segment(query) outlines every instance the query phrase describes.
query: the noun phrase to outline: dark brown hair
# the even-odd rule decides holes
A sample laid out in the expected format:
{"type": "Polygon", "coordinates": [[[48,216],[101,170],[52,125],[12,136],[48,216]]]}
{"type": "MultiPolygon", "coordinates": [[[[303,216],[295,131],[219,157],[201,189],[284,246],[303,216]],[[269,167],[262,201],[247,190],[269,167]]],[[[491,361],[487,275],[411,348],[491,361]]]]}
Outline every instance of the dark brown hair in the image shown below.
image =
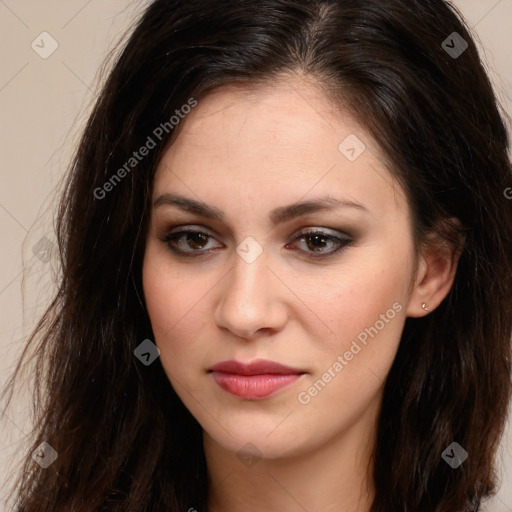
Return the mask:
{"type": "MultiPolygon", "coordinates": [[[[151,3],[136,25],[106,81],[83,134],[62,197],[56,223],[62,270],[56,296],[29,341],[34,353],[24,364],[33,363],[36,391],[34,402],[36,430],[18,482],[16,499],[20,512],[166,511],[206,510],[208,486],[200,427],[175,394],[159,361],[145,367],[134,355],[134,350],[144,339],[153,337],[142,293],[141,272],[153,178],[157,163],[176,132],[169,129],[156,147],[102,197],[97,192],[174,112],[194,98],[199,102],[211,89],[227,84],[268,82],[292,72],[313,78],[356,116],[382,147],[391,171],[407,193],[413,215],[413,234],[418,244],[434,229],[453,242],[441,220],[455,217],[460,223],[451,225],[465,240],[452,290],[436,310],[422,318],[407,318],[398,352],[386,382],[374,456],[376,495],[371,512],[455,512],[480,510],[480,501],[494,490],[496,482],[494,458],[503,430],[511,394],[512,264],[512,203],[504,192],[512,186],[507,134],[498,103],[465,23],[452,7],[442,0],[157,0],[151,3]],[[44,470],[29,455],[45,440],[58,452],[58,459],[44,470]],[[455,441],[470,454],[456,471],[442,459],[442,452],[455,441]],[[459,56],[447,49],[464,47],[455,32],[469,45],[459,56]]],[[[20,373],[27,349],[15,373],[20,373]]]]}

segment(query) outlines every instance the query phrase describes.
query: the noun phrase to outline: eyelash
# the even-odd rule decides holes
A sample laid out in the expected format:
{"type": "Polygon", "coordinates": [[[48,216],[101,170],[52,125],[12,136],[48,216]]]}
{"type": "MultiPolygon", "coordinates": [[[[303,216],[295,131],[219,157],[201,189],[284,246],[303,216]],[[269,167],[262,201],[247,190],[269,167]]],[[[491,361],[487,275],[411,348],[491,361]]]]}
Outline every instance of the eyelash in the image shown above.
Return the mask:
{"type": "MultiPolygon", "coordinates": [[[[310,251],[305,251],[308,257],[315,259],[326,258],[332,256],[350,245],[352,241],[351,237],[343,238],[339,237],[317,229],[310,229],[300,233],[294,238],[293,242],[317,235],[323,239],[339,244],[338,248],[326,253],[316,254],[310,251]]],[[[171,244],[185,235],[192,234],[198,234],[203,235],[209,238],[214,238],[212,235],[204,231],[192,229],[184,229],[177,232],[171,232],[167,234],[162,238],[162,242],[166,243],[171,251],[180,256],[188,258],[201,257],[216,249],[184,251],[171,244]]]]}

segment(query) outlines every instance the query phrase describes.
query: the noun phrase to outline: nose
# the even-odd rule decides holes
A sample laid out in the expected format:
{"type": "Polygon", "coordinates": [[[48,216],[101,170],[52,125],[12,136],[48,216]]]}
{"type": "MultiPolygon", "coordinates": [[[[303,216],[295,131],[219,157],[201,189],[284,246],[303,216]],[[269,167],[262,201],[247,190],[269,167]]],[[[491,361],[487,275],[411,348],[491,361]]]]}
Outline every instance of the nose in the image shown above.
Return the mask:
{"type": "Polygon", "coordinates": [[[219,290],[220,296],[215,309],[214,320],[217,326],[221,329],[228,330],[236,336],[247,340],[264,335],[268,335],[282,330],[286,323],[288,317],[286,305],[285,287],[275,274],[269,267],[265,252],[250,264],[236,254],[234,257],[235,261],[232,269],[222,281],[222,286],[219,290]]]}

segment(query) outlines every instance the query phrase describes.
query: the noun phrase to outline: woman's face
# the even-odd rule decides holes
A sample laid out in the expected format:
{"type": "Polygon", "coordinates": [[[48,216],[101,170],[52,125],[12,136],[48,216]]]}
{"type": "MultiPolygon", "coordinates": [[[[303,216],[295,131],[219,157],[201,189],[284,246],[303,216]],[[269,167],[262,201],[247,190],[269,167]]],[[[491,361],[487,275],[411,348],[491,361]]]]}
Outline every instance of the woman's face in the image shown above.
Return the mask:
{"type": "Polygon", "coordinates": [[[183,121],[181,134],[163,156],[156,173],[153,194],[154,203],[143,266],[144,294],[162,366],[180,398],[202,426],[209,439],[226,450],[237,452],[250,442],[262,457],[275,458],[297,455],[322,446],[354,429],[371,434],[374,430],[384,382],[396,353],[409,304],[411,280],[415,266],[410,214],[404,193],[381,161],[382,157],[373,139],[343,111],[335,112],[329,100],[314,84],[297,78],[275,83],[272,87],[249,89],[221,88],[202,99],[183,121]],[[235,360],[245,364],[258,360],[272,361],[293,368],[278,376],[273,368],[255,368],[256,375],[242,375],[239,368],[210,371],[215,364],[235,360]],[[189,229],[201,234],[178,234],[189,229]]]}

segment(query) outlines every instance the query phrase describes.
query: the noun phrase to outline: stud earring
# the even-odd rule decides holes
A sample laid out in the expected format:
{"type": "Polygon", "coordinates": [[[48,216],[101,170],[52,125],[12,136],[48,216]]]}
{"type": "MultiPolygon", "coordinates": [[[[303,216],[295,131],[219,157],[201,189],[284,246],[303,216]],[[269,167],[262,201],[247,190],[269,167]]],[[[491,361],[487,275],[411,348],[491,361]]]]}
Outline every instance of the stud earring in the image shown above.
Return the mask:
{"type": "Polygon", "coordinates": [[[426,312],[427,312],[431,311],[426,307],[426,303],[424,303],[423,302],[422,307],[426,312]]]}

